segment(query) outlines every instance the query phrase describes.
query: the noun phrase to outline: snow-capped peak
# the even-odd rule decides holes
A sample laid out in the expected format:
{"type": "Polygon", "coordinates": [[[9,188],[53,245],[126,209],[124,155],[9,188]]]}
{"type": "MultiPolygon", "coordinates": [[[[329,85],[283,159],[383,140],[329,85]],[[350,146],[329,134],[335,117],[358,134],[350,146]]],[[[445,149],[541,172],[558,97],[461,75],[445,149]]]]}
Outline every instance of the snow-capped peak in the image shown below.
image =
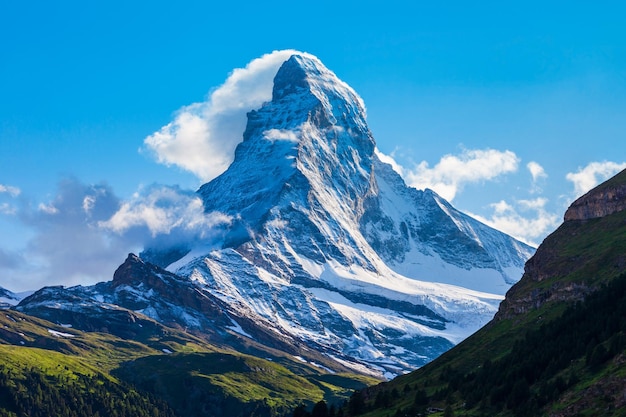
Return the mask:
{"type": "Polygon", "coordinates": [[[503,294],[521,276],[525,260],[531,255],[533,249],[459,212],[433,192],[410,189],[396,172],[375,155],[375,141],[366,124],[364,101],[316,58],[307,54],[294,54],[282,64],[275,75],[272,100],[248,113],[248,122],[233,162],[223,174],[199,188],[206,212],[218,211],[234,219],[219,250],[202,251],[200,243],[174,264],[174,272],[231,305],[244,307],[267,322],[274,323],[278,333],[287,334],[328,355],[369,363],[373,372],[395,374],[424,364],[491,319],[503,294]]]}
{"type": "Polygon", "coordinates": [[[0,287],[0,308],[5,308],[11,306],[17,305],[21,300],[31,295],[34,291],[26,291],[18,293],[14,293],[4,288],[0,287]]]}
{"type": "Polygon", "coordinates": [[[326,68],[319,59],[311,55],[292,55],[280,68],[275,76],[272,97],[272,101],[278,101],[293,93],[297,93],[300,89],[309,90],[323,105],[331,114],[337,104],[344,104],[348,115],[354,118],[360,127],[366,128],[365,119],[366,112],[364,103],[360,96],[347,84],[339,79],[334,73],[326,68]]]}

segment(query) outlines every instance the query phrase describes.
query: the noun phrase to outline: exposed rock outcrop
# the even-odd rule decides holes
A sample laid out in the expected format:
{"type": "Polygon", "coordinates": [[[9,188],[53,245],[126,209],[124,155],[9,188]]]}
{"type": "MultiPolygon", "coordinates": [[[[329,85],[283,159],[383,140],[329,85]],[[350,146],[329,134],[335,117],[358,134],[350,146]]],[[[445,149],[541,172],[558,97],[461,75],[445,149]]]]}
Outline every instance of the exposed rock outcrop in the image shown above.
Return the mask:
{"type": "Polygon", "coordinates": [[[547,237],[534,254],[526,263],[522,279],[507,292],[505,300],[501,304],[495,318],[499,320],[505,318],[510,319],[541,307],[546,303],[583,301],[587,295],[596,290],[603,280],[620,273],[626,268],[626,258],[620,248],[624,239],[620,231],[623,227],[623,214],[618,214],[626,209],[626,169],[609,180],[593,189],[573,203],[564,215],[564,222],[557,230],[547,237]],[[612,241],[612,245],[598,245],[604,241],[612,241]],[[592,219],[598,219],[592,224],[587,221],[592,219]]]}
{"type": "Polygon", "coordinates": [[[595,188],[576,200],[571,205],[566,212],[564,216],[564,221],[579,220],[585,220],[603,217],[626,209],[626,169],[613,178],[600,186],[595,188]]]}

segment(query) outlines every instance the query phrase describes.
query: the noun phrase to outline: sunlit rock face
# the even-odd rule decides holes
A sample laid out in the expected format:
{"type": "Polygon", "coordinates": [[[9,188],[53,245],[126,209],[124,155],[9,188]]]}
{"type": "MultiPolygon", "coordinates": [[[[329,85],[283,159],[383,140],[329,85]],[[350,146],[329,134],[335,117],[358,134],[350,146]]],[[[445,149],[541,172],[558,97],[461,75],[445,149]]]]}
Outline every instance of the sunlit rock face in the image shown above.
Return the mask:
{"type": "Polygon", "coordinates": [[[626,170],[618,174],[613,178],[600,186],[595,188],[579,198],[571,204],[564,216],[564,221],[575,220],[585,220],[603,217],[626,209],[626,170]]]}

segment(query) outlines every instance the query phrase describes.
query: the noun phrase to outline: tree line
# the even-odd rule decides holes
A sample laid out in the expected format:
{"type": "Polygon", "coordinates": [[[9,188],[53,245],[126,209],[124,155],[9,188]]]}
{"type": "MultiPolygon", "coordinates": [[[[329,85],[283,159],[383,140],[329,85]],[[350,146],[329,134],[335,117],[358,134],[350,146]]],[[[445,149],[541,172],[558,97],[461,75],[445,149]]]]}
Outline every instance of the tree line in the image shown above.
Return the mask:
{"type": "Polygon", "coordinates": [[[127,385],[115,383],[101,375],[90,375],[74,374],[69,378],[58,375],[46,375],[41,369],[33,368],[17,370],[0,365],[0,417],[19,417],[23,416],[36,417],[82,417],[86,416],[103,417],[175,417],[174,413],[165,402],[138,391],[127,385]]]}

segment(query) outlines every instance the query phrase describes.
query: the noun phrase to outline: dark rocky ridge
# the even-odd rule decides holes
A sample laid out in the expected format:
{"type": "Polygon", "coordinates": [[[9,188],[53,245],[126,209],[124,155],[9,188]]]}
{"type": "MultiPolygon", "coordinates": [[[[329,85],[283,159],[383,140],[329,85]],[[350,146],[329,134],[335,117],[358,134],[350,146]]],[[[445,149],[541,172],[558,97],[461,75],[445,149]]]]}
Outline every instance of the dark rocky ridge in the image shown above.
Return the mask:
{"type": "Polygon", "coordinates": [[[564,221],[579,220],[585,220],[603,217],[626,209],[626,169],[618,174],[613,178],[600,186],[595,188],[576,200],[571,205],[566,212],[564,216],[564,221]]]}
{"type": "Polygon", "coordinates": [[[587,295],[596,290],[605,277],[611,277],[626,269],[626,254],[620,252],[617,244],[609,245],[602,245],[602,240],[621,242],[619,231],[624,222],[626,205],[626,169],[609,180],[596,187],[572,203],[564,215],[564,222],[557,230],[547,237],[534,254],[526,263],[522,279],[507,292],[505,300],[501,304],[494,319],[513,318],[539,308],[547,303],[568,301],[573,302],[584,300],[587,295]],[[571,242],[576,241],[585,235],[589,237],[582,247],[580,242],[570,248],[571,242]],[[575,277],[575,279],[563,280],[565,276],[575,277]]]}

